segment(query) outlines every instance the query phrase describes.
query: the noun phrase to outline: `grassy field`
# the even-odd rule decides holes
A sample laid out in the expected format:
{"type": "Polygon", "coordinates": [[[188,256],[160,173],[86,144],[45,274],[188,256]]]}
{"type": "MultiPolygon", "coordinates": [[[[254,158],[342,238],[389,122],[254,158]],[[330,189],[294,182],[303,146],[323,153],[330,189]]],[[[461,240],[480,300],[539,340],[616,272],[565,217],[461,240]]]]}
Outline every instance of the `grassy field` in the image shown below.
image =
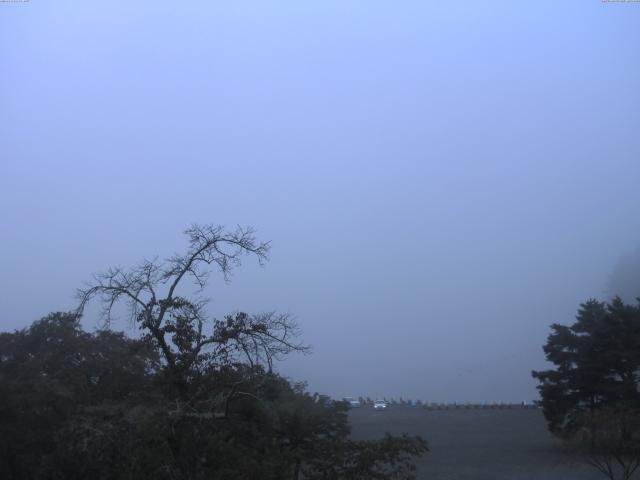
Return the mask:
{"type": "Polygon", "coordinates": [[[430,451],[418,463],[418,478],[434,480],[597,480],[604,478],[592,468],[563,453],[559,445],[547,431],[541,411],[537,409],[486,409],[426,410],[421,408],[402,406],[393,406],[385,411],[378,412],[371,407],[354,408],[350,413],[353,437],[359,439],[371,439],[379,437],[386,432],[419,434],[429,442],[430,451]]]}

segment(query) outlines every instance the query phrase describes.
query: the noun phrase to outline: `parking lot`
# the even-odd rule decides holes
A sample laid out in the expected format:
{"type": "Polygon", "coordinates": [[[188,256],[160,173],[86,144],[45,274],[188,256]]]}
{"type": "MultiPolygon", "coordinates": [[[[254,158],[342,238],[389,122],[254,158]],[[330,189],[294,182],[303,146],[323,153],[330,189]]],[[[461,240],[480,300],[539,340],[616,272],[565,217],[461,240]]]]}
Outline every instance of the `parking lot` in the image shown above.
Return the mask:
{"type": "Polygon", "coordinates": [[[353,437],[357,439],[374,439],[388,432],[396,435],[402,432],[420,435],[428,441],[430,450],[418,463],[418,479],[443,480],[599,480],[603,478],[597,471],[564,453],[558,442],[548,433],[541,410],[519,408],[483,409],[459,408],[432,410],[416,407],[390,405],[386,411],[376,411],[370,405],[350,410],[353,437]]]}

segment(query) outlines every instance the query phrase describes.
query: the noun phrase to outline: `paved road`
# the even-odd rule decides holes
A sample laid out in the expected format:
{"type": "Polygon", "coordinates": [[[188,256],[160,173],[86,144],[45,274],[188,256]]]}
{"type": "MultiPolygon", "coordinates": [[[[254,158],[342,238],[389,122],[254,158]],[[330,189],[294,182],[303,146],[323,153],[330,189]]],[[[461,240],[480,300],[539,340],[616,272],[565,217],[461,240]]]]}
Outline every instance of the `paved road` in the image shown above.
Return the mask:
{"type": "Polygon", "coordinates": [[[430,452],[418,461],[418,478],[433,480],[600,480],[604,477],[589,466],[563,453],[555,439],[547,432],[544,418],[538,409],[437,410],[431,411],[419,408],[398,406],[379,413],[371,407],[354,408],[350,413],[353,438],[368,439],[379,437],[386,432],[419,434],[429,442],[430,452]]]}

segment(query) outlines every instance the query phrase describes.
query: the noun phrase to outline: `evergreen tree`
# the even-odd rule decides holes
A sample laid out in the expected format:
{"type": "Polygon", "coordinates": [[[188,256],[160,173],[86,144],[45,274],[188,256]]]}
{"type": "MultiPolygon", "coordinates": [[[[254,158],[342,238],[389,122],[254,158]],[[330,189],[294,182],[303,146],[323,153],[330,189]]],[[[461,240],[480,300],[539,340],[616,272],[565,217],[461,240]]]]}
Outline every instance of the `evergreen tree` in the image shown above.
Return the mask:
{"type": "Polygon", "coordinates": [[[638,389],[640,370],[640,306],[625,305],[617,296],[608,304],[592,299],[580,305],[574,324],[570,326],[555,324],[551,326],[552,331],[544,348],[547,360],[555,365],[555,369],[531,372],[533,376],[541,382],[538,388],[542,399],[541,404],[551,432],[559,434],[570,433],[580,427],[580,420],[585,413],[605,406],[622,405],[628,408],[640,408],[640,395],[638,389]]]}

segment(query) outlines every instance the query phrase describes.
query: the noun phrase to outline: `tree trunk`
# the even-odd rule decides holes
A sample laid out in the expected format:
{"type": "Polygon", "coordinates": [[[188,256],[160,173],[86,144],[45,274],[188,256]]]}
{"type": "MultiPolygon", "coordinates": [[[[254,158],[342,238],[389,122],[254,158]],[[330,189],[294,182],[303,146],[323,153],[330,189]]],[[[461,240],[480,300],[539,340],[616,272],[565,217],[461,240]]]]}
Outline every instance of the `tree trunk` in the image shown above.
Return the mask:
{"type": "Polygon", "coordinates": [[[294,469],[294,471],[293,480],[299,480],[300,473],[301,463],[300,459],[296,459],[296,463],[294,469]]]}

